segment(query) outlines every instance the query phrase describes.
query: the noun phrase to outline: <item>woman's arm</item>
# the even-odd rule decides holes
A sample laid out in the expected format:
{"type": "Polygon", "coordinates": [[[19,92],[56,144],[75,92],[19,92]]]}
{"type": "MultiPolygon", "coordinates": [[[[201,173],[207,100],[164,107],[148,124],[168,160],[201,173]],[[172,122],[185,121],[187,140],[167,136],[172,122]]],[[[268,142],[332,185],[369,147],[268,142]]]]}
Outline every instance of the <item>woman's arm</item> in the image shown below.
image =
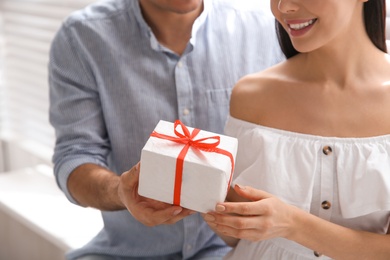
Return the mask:
{"type": "Polygon", "coordinates": [[[301,211],[297,216],[298,220],[296,223],[300,223],[300,230],[288,239],[293,240],[305,246],[334,259],[374,259],[378,260],[383,259],[390,259],[390,235],[383,235],[369,232],[353,230],[327,221],[305,212],[301,211]]]}
{"type": "Polygon", "coordinates": [[[335,259],[390,259],[390,235],[384,235],[361,231],[356,231],[327,221],[285,203],[268,193],[248,187],[241,187],[236,185],[234,188],[238,195],[248,198],[251,202],[232,203],[230,202],[221,203],[216,207],[216,211],[205,216],[205,219],[213,229],[219,234],[226,236],[255,241],[259,241],[277,237],[282,237],[296,242],[306,247],[335,259]]]}

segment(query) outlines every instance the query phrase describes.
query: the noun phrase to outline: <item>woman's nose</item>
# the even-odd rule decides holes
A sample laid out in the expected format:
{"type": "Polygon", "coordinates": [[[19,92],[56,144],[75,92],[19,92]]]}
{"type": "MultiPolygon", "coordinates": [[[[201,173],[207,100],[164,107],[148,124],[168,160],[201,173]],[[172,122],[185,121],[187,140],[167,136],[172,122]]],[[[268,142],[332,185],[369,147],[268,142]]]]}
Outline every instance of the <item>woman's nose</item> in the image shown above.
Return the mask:
{"type": "Polygon", "coordinates": [[[299,7],[294,0],[279,0],[278,7],[279,11],[283,13],[289,13],[297,11],[299,7]]]}

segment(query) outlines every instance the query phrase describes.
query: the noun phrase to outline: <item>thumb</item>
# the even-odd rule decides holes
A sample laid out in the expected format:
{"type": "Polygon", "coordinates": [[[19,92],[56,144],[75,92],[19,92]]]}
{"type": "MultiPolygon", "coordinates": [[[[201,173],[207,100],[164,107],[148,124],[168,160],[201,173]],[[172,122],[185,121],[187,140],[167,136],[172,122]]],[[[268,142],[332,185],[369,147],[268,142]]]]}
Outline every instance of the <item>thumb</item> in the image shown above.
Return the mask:
{"type": "Polygon", "coordinates": [[[132,189],[137,187],[138,186],[139,178],[140,167],[140,163],[138,163],[126,172],[123,173],[121,177],[122,179],[122,183],[126,188],[127,189],[132,189]]]}
{"type": "Polygon", "coordinates": [[[235,192],[240,196],[244,198],[248,199],[251,201],[257,201],[268,198],[272,197],[272,195],[271,194],[264,191],[253,188],[253,187],[236,184],[234,187],[235,192]]]}

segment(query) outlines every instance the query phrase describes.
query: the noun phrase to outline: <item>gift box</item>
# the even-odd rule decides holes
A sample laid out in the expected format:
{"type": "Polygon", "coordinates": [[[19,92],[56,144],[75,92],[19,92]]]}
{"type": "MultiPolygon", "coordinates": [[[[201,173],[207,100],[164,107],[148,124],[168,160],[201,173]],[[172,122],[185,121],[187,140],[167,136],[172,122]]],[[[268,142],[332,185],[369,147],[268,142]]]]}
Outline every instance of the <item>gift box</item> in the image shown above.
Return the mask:
{"type": "Polygon", "coordinates": [[[236,138],[188,127],[184,125],[178,120],[173,123],[161,120],[156,127],[142,150],[141,157],[139,185],[138,191],[139,195],[171,204],[178,205],[196,211],[204,213],[215,209],[216,203],[224,201],[229,188],[233,172],[238,143],[236,138]]]}

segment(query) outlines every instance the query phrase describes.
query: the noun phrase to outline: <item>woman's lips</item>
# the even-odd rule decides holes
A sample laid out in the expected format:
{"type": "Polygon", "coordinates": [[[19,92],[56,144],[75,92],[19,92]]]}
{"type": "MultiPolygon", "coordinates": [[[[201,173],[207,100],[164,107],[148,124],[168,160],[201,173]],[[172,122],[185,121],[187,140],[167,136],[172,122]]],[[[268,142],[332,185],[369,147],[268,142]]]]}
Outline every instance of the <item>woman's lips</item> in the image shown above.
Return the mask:
{"type": "Polygon", "coordinates": [[[298,37],[303,35],[312,28],[315,23],[318,20],[316,19],[309,19],[311,20],[307,20],[303,21],[304,20],[296,21],[286,21],[287,25],[288,26],[290,35],[294,37],[298,37]]]}

